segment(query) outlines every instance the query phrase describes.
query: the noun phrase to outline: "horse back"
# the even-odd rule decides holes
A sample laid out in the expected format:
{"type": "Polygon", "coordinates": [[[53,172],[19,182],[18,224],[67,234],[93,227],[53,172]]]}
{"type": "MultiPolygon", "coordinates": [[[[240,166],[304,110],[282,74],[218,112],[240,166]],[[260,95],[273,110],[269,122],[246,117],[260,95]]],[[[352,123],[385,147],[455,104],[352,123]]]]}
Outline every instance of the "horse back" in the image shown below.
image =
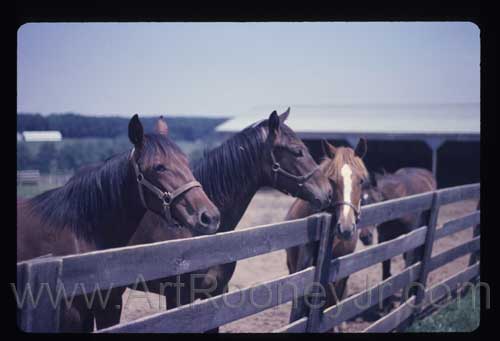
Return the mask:
{"type": "Polygon", "coordinates": [[[17,226],[16,230],[17,238],[17,262],[22,261],[50,254],[54,256],[61,256],[95,250],[95,246],[91,243],[77,237],[71,229],[67,228],[60,229],[45,225],[41,220],[31,209],[29,200],[17,200],[17,226]]]}
{"type": "MultiPolygon", "coordinates": [[[[391,186],[385,185],[383,189],[384,195],[389,199],[396,199],[436,190],[437,183],[432,173],[426,169],[413,167],[406,167],[398,170],[390,177],[391,186]]],[[[396,237],[404,233],[408,233],[414,228],[422,223],[421,219],[426,217],[426,212],[417,212],[405,215],[395,220],[380,224],[378,227],[379,234],[385,235],[382,239],[388,240],[396,237]]]]}
{"type": "Polygon", "coordinates": [[[409,167],[399,169],[394,174],[399,177],[400,177],[402,182],[404,182],[407,191],[407,195],[413,195],[435,190],[437,189],[437,182],[433,174],[428,170],[423,168],[409,167]]]}

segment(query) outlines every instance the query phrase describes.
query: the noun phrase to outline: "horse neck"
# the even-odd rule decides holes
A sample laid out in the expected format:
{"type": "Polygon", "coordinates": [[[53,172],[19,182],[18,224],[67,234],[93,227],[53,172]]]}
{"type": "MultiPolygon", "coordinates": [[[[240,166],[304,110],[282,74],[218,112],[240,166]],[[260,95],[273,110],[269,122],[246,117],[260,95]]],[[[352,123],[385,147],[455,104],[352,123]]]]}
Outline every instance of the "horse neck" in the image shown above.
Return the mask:
{"type": "Polygon", "coordinates": [[[229,204],[223,205],[219,208],[221,215],[221,224],[220,228],[221,232],[234,230],[248,207],[252,199],[258,190],[261,186],[256,183],[254,184],[248,184],[245,186],[235,186],[234,190],[231,197],[233,204],[229,204]]]}
{"type": "MultiPolygon", "coordinates": [[[[244,184],[234,181],[231,185],[222,200],[210,190],[209,183],[221,183],[226,179],[222,179],[224,172],[215,172],[212,178],[204,177],[200,177],[198,172],[199,168],[195,169],[194,173],[195,177],[199,180],[207,195],[219,210],[221,218],[219,232],[225,232],[234,230],[245,212],[255,194],[265,183],[264,177],[261,170],[263,160],[259,159],[258,163],[252,171],[253,173],[244,184]],[[214,177],[219,179],[213,179],[214,177]]],[[[223,165],[229,169],[229,163],[223,165]]]]}
{"type": "Polygon", "coordinates": [[[122,190],[125,198],[124,203],[123,212],[117,211],[109,213],[106,218],[100,226],[96,227],[96,236],[101,242],[102,248],[118,247],[127,245],[137,229],[146,211],[139,200],[139,190],[132,167],[129,165],[126,184],[122,190]]]}

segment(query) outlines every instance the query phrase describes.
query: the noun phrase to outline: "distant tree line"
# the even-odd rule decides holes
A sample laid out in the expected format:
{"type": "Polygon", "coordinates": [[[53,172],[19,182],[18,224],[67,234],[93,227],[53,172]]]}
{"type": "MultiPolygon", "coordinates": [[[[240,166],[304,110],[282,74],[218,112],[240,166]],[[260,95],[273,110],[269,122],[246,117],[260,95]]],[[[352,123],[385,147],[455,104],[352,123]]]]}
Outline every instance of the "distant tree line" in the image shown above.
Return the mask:
{"type": "MultiPolygon", "coordinates": [[[[113,117],[87,117],[75,114],[56,114],[45,116],[38,114],[28,114],[20,113],[17,119],[17,132],[28,130],[57,130],[62,132],[63,140],[59,142],[33,142],[17,141],[17,169],[37,169],[44,173],[71,172],[82,166],[103,161],[113,155],[129,150],[131,146],[127,136],[129,118],[113,117]]],[[[220,140],[213,131],[215,127],[227,119],[224,118],[188,117],[171,117],[165,116],[169,129],[169,136],[178,143],[192,161],[202,156],[203,148],[213,146],[220,140]]],[[[158,117],[140,117],[146,132],[151,132],[158,117]]]]}
{"type": "MultiPolygon", "coordinates": [[[[59,130],[62,134],[63,138],[84,138],[88,137],[113,138],[127,134],[128,124],[130,117],[90,117],[72,113],[58,114],[52,114],[47,116],[43,116],[39,114],[25,113],[18,113],[17,118],[17,131],[22,132],[28,130],[59,130]]],[[[193,141],[202,138],[214,132],[214,128],[228,118],[192,117],[172,117],[164,115],[168,125],[171,138],[175,140],[180,140],[193,141]]],[[[154,117],[148,116],[140,118],[146,132],[152,131],[155,123],[159,116],[154,117]]]]}
{"type": "Polygon", "coordinates": [[[103,161],[111,156],[125,151],[130,149],[130,142],[125,138],[117,138],[113,139],[105,138],[96,138],[92,139],[78,139],[66,140],[59,142],[40,142],[42,143],[17,141],[17,169],[37,169],[44,173],[70,172],[75,170],[82,166],[103,161]]]}

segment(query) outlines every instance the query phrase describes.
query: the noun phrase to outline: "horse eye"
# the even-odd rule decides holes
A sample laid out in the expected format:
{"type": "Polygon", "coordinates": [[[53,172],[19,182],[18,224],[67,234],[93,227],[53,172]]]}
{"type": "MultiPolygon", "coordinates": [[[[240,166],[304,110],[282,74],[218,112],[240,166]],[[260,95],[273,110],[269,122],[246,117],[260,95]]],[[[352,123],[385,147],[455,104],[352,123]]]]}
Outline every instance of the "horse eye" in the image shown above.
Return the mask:
{"type": "Polygon", "coordinates": [[[302,149],[296,148],[298,149],[291,149],[292,153],[297,157],[303,157],[303,153],[302,149]]]}
{"type": "Polygon", "coordinates": [[[164,165],[160,164],[159,164],[155,166],[154,165],[154,170],[157,172],[162,172],[166,171],[166,169],[164,165]]]}

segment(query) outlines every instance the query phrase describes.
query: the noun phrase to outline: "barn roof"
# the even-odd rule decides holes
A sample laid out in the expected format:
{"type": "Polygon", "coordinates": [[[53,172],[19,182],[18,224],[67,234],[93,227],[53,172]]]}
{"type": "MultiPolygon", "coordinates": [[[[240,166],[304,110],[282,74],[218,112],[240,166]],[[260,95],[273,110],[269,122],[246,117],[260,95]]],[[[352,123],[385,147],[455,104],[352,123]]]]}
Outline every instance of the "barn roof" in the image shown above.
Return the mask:
{"type": "MultiPolygon", "coordinates": [[[[432,137],[460,140],[478,140],[480,133],[480,108],[479,103],[463,103],[459,104],[434,104],[404,105],[400,104],[372,105],[349,104],[324,106],[300,105],[292,106],[287,123],[303,139],[335,138],[346,138],[363,135],[370,138],[387,139],[426,139],[432,137]]],[[[266,118],[272,110],[276,110],[280,113],[286,110],[286,106],[278,106],[274,107],[255,107],[246,114],[242,114],[219,125],[216,130],[223,133],[234,133],[240,131],[254,122],[266,118]]]]}
{"type": "Polygon", "coordinates": [[[62,136],[61,132],[57,131],[25,131],[22,133],[25,141],[28,142],[32,142],[53,141],[60,141],[62,140],[62,136]]]}

